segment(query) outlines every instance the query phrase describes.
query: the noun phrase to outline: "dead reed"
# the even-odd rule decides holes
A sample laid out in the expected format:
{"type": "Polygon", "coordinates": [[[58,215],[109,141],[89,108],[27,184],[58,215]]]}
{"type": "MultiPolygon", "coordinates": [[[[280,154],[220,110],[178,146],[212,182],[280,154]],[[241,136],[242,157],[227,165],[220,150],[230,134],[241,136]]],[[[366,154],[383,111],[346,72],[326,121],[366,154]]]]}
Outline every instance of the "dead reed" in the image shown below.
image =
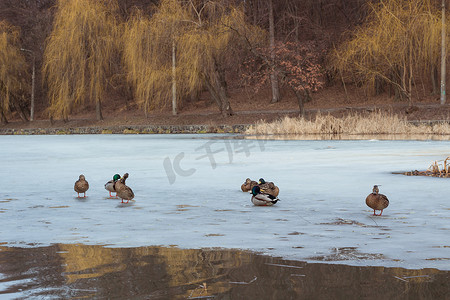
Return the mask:
{"type": "Polygon", "coordinates": [[[439,163],[438,161],[434,161],[427,170],[426,172],[428,172],[432,174],[432,176],[443,177],[448,177],[450,173],[450,156],[443,161],[443,163],[439,163]]]}
{"type": "Polygon", "coordinates": [[[401,117],[395,114],[378,111],[365,115],[358,113],[349,113],[346,117],[339,118],[329,115],[317,114],[314,119],[308,120],[302,117],[294,118],[287,117],[270,123],[260,121],[248,128],[245,133],[252,135],[331,135],[338,135],[342,134],[353,135],[368,135],[389,134],[414,135],[421,134],[444,135],[450,135],[450,124],[444,122],[430,125],[425,124],[415,125],[407,121],[405,117],[401,117]]]}
{"type": "Polygon", "coordinates": [[[401,173],[404,175],[411,176],[423,176],[442,177],[449,178],[450,176],[450,156],[445,159],[446,160],[440,161],[433,161],[426,171],[422,171],[415,170],[413,171],[401,173]]]}

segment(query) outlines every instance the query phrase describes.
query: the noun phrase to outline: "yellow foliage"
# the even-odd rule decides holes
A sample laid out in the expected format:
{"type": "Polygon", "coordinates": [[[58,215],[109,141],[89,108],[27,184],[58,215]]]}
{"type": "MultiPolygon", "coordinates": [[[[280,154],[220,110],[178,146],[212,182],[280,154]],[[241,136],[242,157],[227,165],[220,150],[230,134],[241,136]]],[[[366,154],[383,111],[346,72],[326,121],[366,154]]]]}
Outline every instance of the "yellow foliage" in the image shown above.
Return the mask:
{"type": "Polygon", "coordinates": [[[22,76],[21,74],[26,73],[26,62],[24,57],[20,50],[19,41],[19,29],[9,24],[5,21],[0,21],[0,113],[5,113],[9,111],[10,95],[23,89],[23,84],[21,80],[22,76]]]}
{"type": "Polygon", "coordinates": [[[44,54],[43,71],[47,83],[50,103],[49,116],[67,118],[73,108],[84,104],[87,97],[92,102],[101,102],[107,81],[107,73],[110,63],[110,59],[117,47],[118,28],[114,14],[118,4],[114,1],[84,0],[73,0],[69,1],[59,0],[57,4],[57,9],[52,32],[47,41],[44,54]]]}
{"type": "Polygon", "coordinates": [[[331,55],[331,62],[334,68],[344,75],[373,87],[375,80],[381,80],[395,86],[409,97],[411,84],[407,85],[415,74],[430,74],[430,69],[438,65],[440,56],[441,26],[440,13],[433,8],[430,0],[413,0],[409,1],[399,0],[378,1],[370,6],[370,14],[364,25],[351,34],[352,38],[338,47],[331,55]]]}
{"type": "Polygon", "coordinates": [[[172,70],[172,47],[176,47],[176,69],[175,67],[178,100],[203,89],[207,77],[212,81],[216,80],[217,65],[223,58],[225,53],[234,47],[239,47],[239,40],[236,36],[238,32],[242,35],[248,35],[247,38],[253,40],[264,37],[263,31],[256,27],[246,24],[243,9],[234,7],[226,7],[214,1],[190,1],[186,3],[175,0],[162,0],[150,19],[138,11],[126,23],[123,36],[124,46],[124,60],[127,70],[127,78],[133,87],[137,101],[147,111],[160,107],[167,106],[171,98],[172,70]]]}
{"type": "Polygon", "coordinates": [[[179,28],[176,16],[183,17],[183,12],[177,1],[169,0],[171,1],[163,1],[158,10],[151,19],[141,13],[141,11],[137,11],[133,14],[125,25],[125,29],[123,33],[124,54],[123,55],[124,63],[127,69],[127,78],[134,89],[136,99],[139,105],[147,111],[153,109],[157,106],[163,106],[170,94],[171,78],[171,53],[172,41],[179,28]]]}

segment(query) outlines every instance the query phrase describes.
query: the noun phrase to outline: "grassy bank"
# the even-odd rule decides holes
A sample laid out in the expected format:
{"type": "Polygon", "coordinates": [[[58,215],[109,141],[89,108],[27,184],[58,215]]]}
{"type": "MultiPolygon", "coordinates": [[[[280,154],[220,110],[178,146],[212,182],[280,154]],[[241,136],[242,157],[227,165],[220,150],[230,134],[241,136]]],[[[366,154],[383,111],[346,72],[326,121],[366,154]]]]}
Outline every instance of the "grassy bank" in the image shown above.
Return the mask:
{"type": "Polygon", "coordinates": [[[396,134],[413,135],[422,134],[445,135],[450,135],[450,124],[445,122],[433,124],[420,124],[416,125],[406,120],[406,117],[401,117],[395,114],[377,111],[369,114],[351,113],[346,116],[339,118],[329,115],[318,114],[314,118],[310,120],[303,118],[293,118],[287,117],[270,123],[260,121],[246,130],[245,134],[258,135],[304,135],[319,134],[323,135],[336,134],[361,135],[388,134],[396,134]]]}

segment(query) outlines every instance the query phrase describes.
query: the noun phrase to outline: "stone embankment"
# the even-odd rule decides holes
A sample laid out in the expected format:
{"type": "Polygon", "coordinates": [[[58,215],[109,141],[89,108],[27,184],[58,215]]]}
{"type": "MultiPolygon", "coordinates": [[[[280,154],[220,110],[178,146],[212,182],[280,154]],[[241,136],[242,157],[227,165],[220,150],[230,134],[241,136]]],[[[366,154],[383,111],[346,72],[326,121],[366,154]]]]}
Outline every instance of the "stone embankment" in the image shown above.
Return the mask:
{"type": "Polygon", "coordinates": [[[155,134],[206,133],[243,133],[249,125],[237,124],[239,125],[130,125],[116,126],[100,127],[96,126],[92,127],[55,128],[30,128],[24,129],[4,128],[0,128],[0,135],[52,135],[75,134],[155,134]]]}

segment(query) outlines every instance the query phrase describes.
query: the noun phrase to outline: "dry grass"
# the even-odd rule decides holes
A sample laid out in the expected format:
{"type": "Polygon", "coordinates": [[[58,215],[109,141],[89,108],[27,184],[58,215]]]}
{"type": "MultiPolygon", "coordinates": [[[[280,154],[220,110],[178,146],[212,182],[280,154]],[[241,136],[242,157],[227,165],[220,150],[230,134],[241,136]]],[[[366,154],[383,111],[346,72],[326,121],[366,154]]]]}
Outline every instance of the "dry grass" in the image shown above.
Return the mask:
{"type": "Polygon", "coordinates": [[[440,161],[433,161],[426,171],[419,171],[417,170],[401,173],[408,176],[423,176],[442,177],[449,178],[450,176],[450,156],[445,159],[446,160],[440,161]]]}
{"type": "Polygon", "coordinates": [[[341,118],[337,118],[330,115],[324,115],[318,114],[315,119],[309,120],[302,118],[292,118],[286,117],[275,122],[267,123],[260,121],[246,130],[245,134],[258,135],[319,135],[341,134],[356,135],[392,134],[413,135],[423,134],[442,135],[450,135],[450,124],[446,123],[440,123],[432,125],[416,125],[409,123],[406,119],[394,114],[377,111],[366,115],[362,115],[358,113],[351,113],[346,116],[341,118]]]}
{"type": "Polygon", "coordinates": [[[450,161],[450,157],[447,157],[443,162],[442,164],[437,161],[434,161],[427,170],[427,172],[431,172],[433,176],[444,177],[448,177],[450,173],[450,164],[449,166],[450,161]]]}

